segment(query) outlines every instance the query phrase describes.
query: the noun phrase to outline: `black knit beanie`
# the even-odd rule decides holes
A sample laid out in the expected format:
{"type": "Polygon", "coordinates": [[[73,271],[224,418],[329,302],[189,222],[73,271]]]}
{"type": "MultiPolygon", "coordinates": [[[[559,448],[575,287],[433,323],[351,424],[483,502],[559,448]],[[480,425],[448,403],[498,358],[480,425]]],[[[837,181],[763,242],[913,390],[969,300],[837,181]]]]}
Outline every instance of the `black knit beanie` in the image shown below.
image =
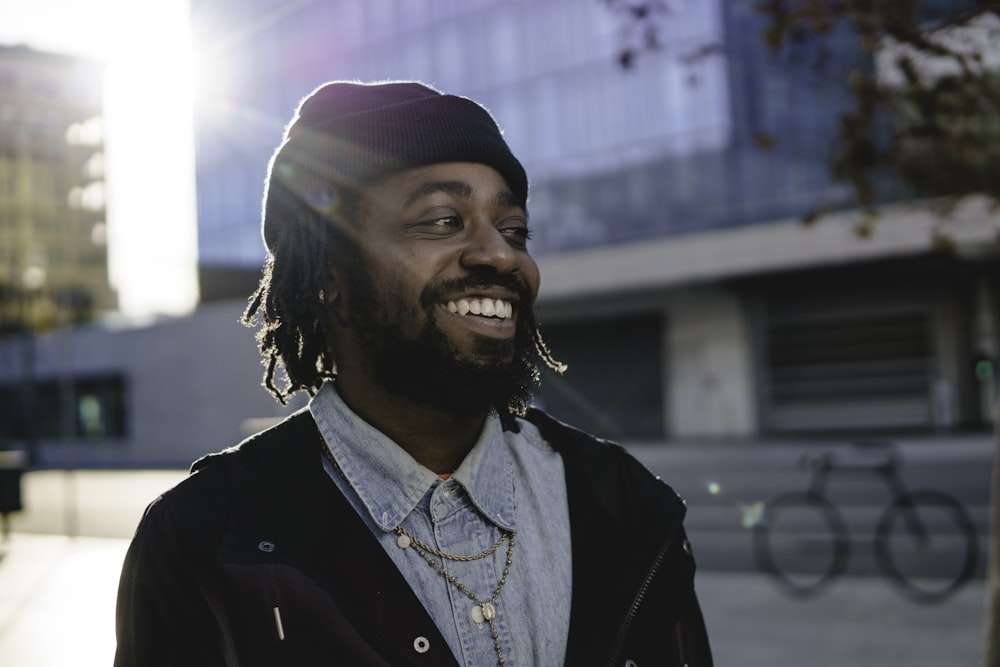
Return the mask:
{"type": "Polygon", "coordinates": [[[509,149],[495,121],[485,108],[468,98],[444,94],[419,82],[360,83],[356,82],[332,82],[320,86],[302,101],[271,161],[264,204],[263,231],[265,242],[272,250],[282,223],[270,203],[277,181],[316,208],[322,208],[326,197],[339,186],[357,190],[375,178],[408,168],[443,162],[475,162],[491,166],[503,176],[514,195],[527,202],[528,184],[524,169],[509,149]]]}

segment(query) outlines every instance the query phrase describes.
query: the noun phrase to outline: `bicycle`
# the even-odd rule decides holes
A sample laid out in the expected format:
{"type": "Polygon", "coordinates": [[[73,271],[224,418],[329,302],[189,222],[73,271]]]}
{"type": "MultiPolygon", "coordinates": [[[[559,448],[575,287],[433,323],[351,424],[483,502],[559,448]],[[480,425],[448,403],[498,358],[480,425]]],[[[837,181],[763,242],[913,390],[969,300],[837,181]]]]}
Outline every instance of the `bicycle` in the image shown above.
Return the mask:
{"type": "Polygon", "coordinates": [[[892,497],[875,526],[874,547],[877,567],[901,592],[918,602],[941,602],[974,576],[978,551],[975,526],[965,508],[951,496],[935,490],[907,490],[900,473],[901,459],[895,443],[883,441],[861,441],[852,444],[856,450],[878,455],[870,461],[845,460],[831,452],[803,457],[802,463],[812,471],[807,490],[781,493],[765,503],[752,532],[754,558],[759,569],[770,576],[786,591],[796,597],[812,597],[846,571],[850,553],[849,531],[840,511],[826,496],[828,477],[834,473],[872,473],[885,482],[892,497]]]}

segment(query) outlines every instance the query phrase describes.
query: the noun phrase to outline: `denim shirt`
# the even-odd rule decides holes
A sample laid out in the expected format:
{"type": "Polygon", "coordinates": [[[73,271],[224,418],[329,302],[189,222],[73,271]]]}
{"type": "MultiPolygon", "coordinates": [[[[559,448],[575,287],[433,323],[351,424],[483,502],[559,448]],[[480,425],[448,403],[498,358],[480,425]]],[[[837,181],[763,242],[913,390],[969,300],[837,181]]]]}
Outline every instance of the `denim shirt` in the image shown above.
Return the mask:
{"type": "MultiPolygon", "coordinates": [[[[425,607],[460,664],[481,666],[499,663],[489,623],[472,612],[477,605],[413,549],[400,546],[395,529],[399,525],[418,540],[448,554],[477,555],[495,544],[505,531],[516,531],[509,574],[496,603],[495,626],[507,665],[561,665],[564,661],[569,623],[572,573],[569,518],[562,459],[530,423],[520,420],[520,433],[504,431],[498,415],[491,413],[475,446],[447,482],[414,460],[404,449],[352,412],[340,398],[333,382],[326,382],[308,406],[343,476],[324,460],[328,474],[375,535],[425,607]]],[[[467,562],[443,561],[446,571],[482,601],[490,600],[503,574],[509,552],[506,540],[491,556],[467,562]]]]}

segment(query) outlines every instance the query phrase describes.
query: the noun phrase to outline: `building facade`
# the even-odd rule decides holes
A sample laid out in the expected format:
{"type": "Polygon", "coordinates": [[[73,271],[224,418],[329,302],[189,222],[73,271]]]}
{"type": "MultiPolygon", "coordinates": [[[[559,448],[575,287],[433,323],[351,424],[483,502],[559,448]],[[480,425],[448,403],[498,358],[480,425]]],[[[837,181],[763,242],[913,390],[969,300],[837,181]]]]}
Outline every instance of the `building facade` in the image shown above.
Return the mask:
{"type": "Polygon", "coordinates": [[[661,47],[623,69],[617,54],[630,37],[619,17],[597,0],[344,0],[333,3],[292,3],[273,0],[192,0],[192,15],[201,84],[196,103],[196,145],[201,293],[206,304],[190,319],[117,334],[116,355],[84,351],[100,344],[77,330],[75,347],[88,372],[68,372],[57,358],[38,364],[38,395],[99,396],[74,403],[72,424],[122,423],[121,436],[93,436],[89,450],[99,460],[182,462],[233,442],[248,419],[284,414],[260,388],[252,340],[238,345],[235,321],[258,277],[265,255],[258,226],[266,165],[297,102],[325,80],[417,79],[482,102],[492,111],[531,177],[532,246],[543,275],[537,316],[555,356],[570,366],[564,377],[545,374],[538,401],[557,416],[600,434],[628,442],[945,432],[988,428],[996,398],[994,363],[998,355],[997,217],[983,202],[969,201],[942,218],[889,181],[878,184],[882,212],[866,236],[847,187],[833,179],[828,168],[835,121],[847,106],[846,71],[870,65],[848,33],[832,35],[842,78],[816,79],[809,42],[775,54],[759,38],[764,23],[748,4],[709,0],[677,3],[661,47]],[[161,344],[176,351],[180,330],[201,344],[188,346],[183,370],[175,357],[154,369],[140,355],[161,344]],[[116,391],[123,397],[124,413],[101,421],[92,415],[113,415],[116,391]],[[831,212],[810,226],[801,218],[819,207],[831,212]],[[940,238],[950,238],[951,251],[940,252],[940,238]],[[59,377],[97,383],[79,387],[59,377]]]}
{"type": "Polygon", "coordinates": [[[303,404],[302,398],[287,407],[279,405],[261,386],[263,370],[251,330],[239,324],[243,301],[228,301],[203,306],[190,316],[140,324],[103,320],[76,327],[67,327],[27,340],[21,337],[0,338],[0,449],[16,448],[28,451],[33,464],[44,467],[161,467],[186,468],[195,458],[230,445],[303,404]],[[34,362],[28,367],[18,362],[30,343],[34,362]]]}
{"type": "Polygon", "coordinates": [[[532,180],[530,207],[543,279],[539,310],[546,336],[571,369],[565,377],[546,376],[539,400],[559,415],[612,437],[639,439],[976,428],[989,423],[996,388],[989,363],[997,353],[996,217],[974,202],[947,219],[938,219],[891,182],[879,184],[884,209],[870,237],[861,237],[848,186],[833,180],[829,166],[834,124],[849,103],[845,82],[850,68],[871,66],[848,33],[832,35],[842,82],[816,79],[807,42],[775,54],[760,39],[763,21],[748,4],[717,1],[678,3],[660,48],[622,69],[616,56],[628,36],[620,19],[601,2],[502,0],[387,0],[304,3],[196,1],[191,5],[197,44],[213,88],[201,96],[197,119],[199,226],[203,278],[259,266],[264,256],[258,230],[260,196],[267,160],[296,102],[324,80],[416,78],[481,101],[493,112],[532,180]],[[941,230],[957,234],[956,252],[936,252],[941,230]],[[800,223],[803,215],[820,208],[833,212],[811,227],[800,223]],[[762,151],[762,136],[779,141],[762,151]]]}
{"type": "Polygon", "coordinates": [[[0,47],[0,322],[6,330],[29,329],[43,331],[93,317],[94,313],[114,309],[117,303],[109,282],[105,208],[103,138],[103,64],[93,61],[17,47],[0,47]]]}

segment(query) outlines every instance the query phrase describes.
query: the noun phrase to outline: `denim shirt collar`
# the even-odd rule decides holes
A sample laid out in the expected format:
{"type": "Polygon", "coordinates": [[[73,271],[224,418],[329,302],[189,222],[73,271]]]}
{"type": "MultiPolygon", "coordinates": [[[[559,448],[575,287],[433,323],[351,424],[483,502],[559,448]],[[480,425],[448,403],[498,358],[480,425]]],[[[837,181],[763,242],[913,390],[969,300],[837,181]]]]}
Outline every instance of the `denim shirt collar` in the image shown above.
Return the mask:
{"type": "MultiPolygon", "coordinates": [[[[443,482],[435,473],[417,462],[411,455],[380,431],[360,418],[343,402],[332,381],[327,381],[310,402],[309,409],[329,450],[376,525],[388,532],[401,524],[433,487],[443,482]]],[[[516,529],[513,493],[513,468],[504,440],[504,433],[498,416],[491,410],[477,442],[450,479],[463,488],[471,501],[483,515],[502,528],[512,530],[516,529]]]]}

